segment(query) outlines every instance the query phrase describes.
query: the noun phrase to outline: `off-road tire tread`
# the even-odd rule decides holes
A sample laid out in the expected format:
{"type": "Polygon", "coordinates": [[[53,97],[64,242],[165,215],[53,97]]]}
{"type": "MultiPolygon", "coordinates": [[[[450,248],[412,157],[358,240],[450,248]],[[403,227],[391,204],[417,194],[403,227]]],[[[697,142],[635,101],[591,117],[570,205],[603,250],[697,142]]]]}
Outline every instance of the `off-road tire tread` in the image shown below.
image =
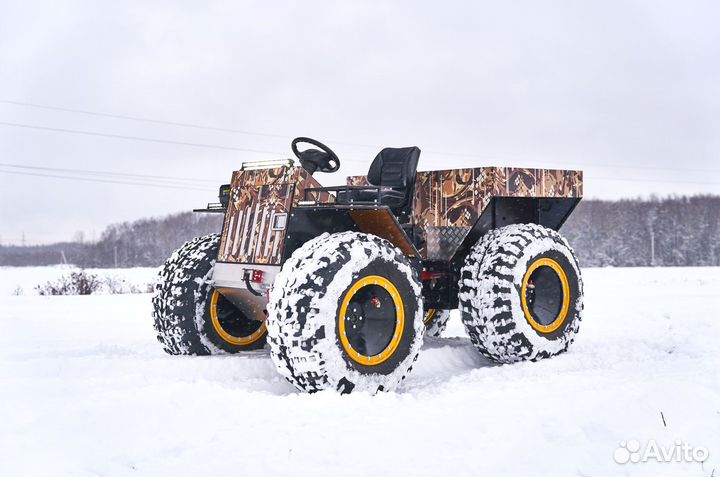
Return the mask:
{"type": "Polygon", "coordinates": [[[471,341],[482,355],[497,362],[508,363],[526,360],[534,361],[550,357],[566,351],[575,338],[582,318],[583,300],[583,288],[577,257],[568,243],[557,231],[535,224],[515,224],[487,232],[471,249],[462,268],[459,286],[459,305],[462,321],[471,341]],[[564,329],[562,339],[564,344],[561,349],[551,352],[536,349],[532,342],[521,332],[517,330],[514,320],[520,318],[512,314],[510,294],[517,292],[512,273],[508,274],[508,270],[513,270],[521,256],[524,248],[537,240],[549,239],[558,245],[576,267],[579,293],[575,315],[567,318],[570,322],[564,329]],[[487,293],[481,300],[488,305],[479,310],[473,304],[473,298],[482,293],[487,293]],[[478,282],[483,284],[477,289],[478,282]]]}
{"type": "Polygon", "coordinates": [[[167,353],[174,355],[210,355],[213,351],[203,344],[195,323],[196,301],[200,294],[200,289],[209,279],[216,260],[220,239],[219,234],[210,234],[195,238],[185,243],[169,257],[159,272],[159,278],[154,288],[154,293],[152,297],[154,328],[157,333],[157,338],[167,353]]]}
{"type": "MultiPolygon", "coordinates": [[[[327,374],[329,366],[324,357],[315,351],[320,340],[336,340],[335,330],[322,326],[311,332],[306,328],[313,326],[306,323],[312,319],[312,314],[297,313],[298,309],[315,311],[313,297],[323,298],[327,293],[326,284],[344,267],[350,262],[350,248],[361,245],[369,258],[373,249],[383,249],[394,263],[412,269],[407,257],[389,242],[374,235],[352,232],[344,232],[331,235],[326,235],[308,242],[294,252],[290,260],[286,262],[281,273],[290,275],[276,278],[276,285],[271,292],[271,298],[269,306],[268,341],[272,358],[281,374],[298,389],[308,392],[314,392],[331,388],[327,374]],[[313,264],[314,269],[309,274],[302,264],[313,264]],[[300,369],[292,363],[301,363],[305,369],[300,369]]],[[[333,378],[339,392],[348,393],[356,386],[349,374],[338,379],[333,378]]],[[[402,372],[399,381],[404,380],[417,357],[422,339],[421,331],[418,345],[411,348],[410,366],[402,372]]],[[[389,391],[396,383],[381,385],[372,391],[389,391]]],[[[422,320],[422,297],[417,297],[419,311],[418,320],[422,320]]],[[[413,317],[406,317],[406,326],[413,326],[413,317]]],[[[419,280],[415,273],[413,277],[419,290],[419,280]]]]}

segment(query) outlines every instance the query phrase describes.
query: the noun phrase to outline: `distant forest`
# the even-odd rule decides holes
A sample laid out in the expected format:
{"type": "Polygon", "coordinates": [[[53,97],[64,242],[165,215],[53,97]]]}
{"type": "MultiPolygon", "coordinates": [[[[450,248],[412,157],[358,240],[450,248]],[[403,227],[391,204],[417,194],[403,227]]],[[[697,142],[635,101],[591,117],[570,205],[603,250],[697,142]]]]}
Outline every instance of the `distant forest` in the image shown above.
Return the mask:
{"type": "MultiPolygon", "coordinates": [[[[720,266],[720,196],[694,196],[613,201],[583,200],[561,230],[578,254],[582,266],[589,267],[615,266],[720,266]]],[[[181,213],[161,218],[152,218],[112,225],[104,230],[99,240],[91,243],[61,243],[38,246],[0,246],[0,266],[33,266],[69,263],[84,267],[110,268],[115,267],[158,266],[185,241],[196,236],[219,231],[222,223],[222,215],[181,213]]]]}
{"type": "Polygon", "coordinates": [[[575,249],[582,266],[598,267],[607,266],[720,266],[720,196],[693,196],[689,197],[653,198],[646,200],[626,200],[614,201],[582,200],[560,231],[575,249]]]}
{"type": "Polygon", "coordinates": [[[35,246],[0,246],[0,266],[35,266],[67,263],[86,268],[107,268],[152,267],[161,265],[174,250],[193,237],[219,231],[222,225],[222,214],[199,214],[188,212],[158,218],[150,218],[110,225],[102,233],[98,241],[83,243],[69,242],[35,246]]]}

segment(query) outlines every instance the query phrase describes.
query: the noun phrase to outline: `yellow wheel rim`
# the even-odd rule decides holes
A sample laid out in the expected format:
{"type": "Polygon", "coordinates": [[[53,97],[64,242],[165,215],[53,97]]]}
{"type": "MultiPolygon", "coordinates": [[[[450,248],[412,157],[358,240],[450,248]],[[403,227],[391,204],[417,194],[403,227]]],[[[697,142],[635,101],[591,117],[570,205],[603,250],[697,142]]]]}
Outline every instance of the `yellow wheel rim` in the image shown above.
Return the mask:
{"type": "Polygon", "coordinates": [[[343,348],[347,354],[353,361],[366,366],[375,366],[381,364],[391,357],[398,348],[403,334],[405,321],[403,302],[397,289],[388,279],[376,275],[372,275],[357,280],[346,293],[341,304],[340,311],[338,317],[338,324],[340,340],[343,348]],[[370,356],[363,355],[352,347],[348,339],[346,331],[345,322],[346,315],[349,304],[354,295],[365,286],[377,285],[385,289],[390,296],[395,307],[396,320],[395,327],[392,337],[388,345],[376,355],[370,356]]]}
{"type": "Polygon", "coordinates": [[[561,265],[554,260],[547,258],[541,258],[532,263],[526,272],[523,278],[521,290],[521,298],[523,311],[527,321],[534,329],[541,333],[547,334],[555,331],[562,326],[568,315],[570,299],[570,289],[568,280],[565,272],[561,265]],[[560,280],[563,296],[561,307],[559,313],[551,323],[544,325],[536,321],[529,308],[527,301],[527,290],[530,277],[534,271],[543,266],[548,267],[554,271],[560,280]]]}
{"type": "Polygon", "coordinates": [[[423,321],[426,327],[429,324],[436,314],[436,309],[429,309],[427,312],[423,321]]]}
{"type": "Polygon", "coordinates": [[[227,332],[222,326],[219,320],[217,310],[220,293],[215,289],[211,297],[210,310],[210,314],[213,327],[219,336],[225,341],[236,346],[245,346],[250,345],[258,341],[266,334],[267,330],[266,323],[262,322],[260,327],[254,332],[246,336],[235,336],[227,332]]]}

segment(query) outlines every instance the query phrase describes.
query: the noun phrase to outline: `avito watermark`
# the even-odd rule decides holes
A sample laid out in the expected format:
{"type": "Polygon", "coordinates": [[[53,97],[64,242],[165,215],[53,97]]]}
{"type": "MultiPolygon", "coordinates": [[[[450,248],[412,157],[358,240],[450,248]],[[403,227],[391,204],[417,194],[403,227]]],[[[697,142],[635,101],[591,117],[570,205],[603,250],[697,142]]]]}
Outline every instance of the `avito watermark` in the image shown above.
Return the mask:
{"type": "Polygon", "coordinates": [[[709,451],[706,447],[700,446],[693,446],[680,440],[676,440],[673,444],[663,446],[654,439],[650,439],[644,447],[641,444],[638,440],[622,441],[613,454],[614,460],[619,464],[648,462],[649,461],[662,462],[703,462],[709,458],[709,451]]]}

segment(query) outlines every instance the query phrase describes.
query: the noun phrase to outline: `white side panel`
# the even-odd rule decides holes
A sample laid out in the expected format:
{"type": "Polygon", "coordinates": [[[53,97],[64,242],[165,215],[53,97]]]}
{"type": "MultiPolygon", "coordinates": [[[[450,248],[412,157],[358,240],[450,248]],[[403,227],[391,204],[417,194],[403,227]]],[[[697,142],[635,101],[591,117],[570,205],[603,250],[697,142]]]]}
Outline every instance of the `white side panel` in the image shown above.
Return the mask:
{"type": "Polygon", "coordinates": [[[237,253],[240,241],[240,237],[241,229],[243,222],[243,211],[238,211],[238,220],[236,224],[235,230],[233,234],[233,239],[232,254],[235,256],[237,253]]]}

